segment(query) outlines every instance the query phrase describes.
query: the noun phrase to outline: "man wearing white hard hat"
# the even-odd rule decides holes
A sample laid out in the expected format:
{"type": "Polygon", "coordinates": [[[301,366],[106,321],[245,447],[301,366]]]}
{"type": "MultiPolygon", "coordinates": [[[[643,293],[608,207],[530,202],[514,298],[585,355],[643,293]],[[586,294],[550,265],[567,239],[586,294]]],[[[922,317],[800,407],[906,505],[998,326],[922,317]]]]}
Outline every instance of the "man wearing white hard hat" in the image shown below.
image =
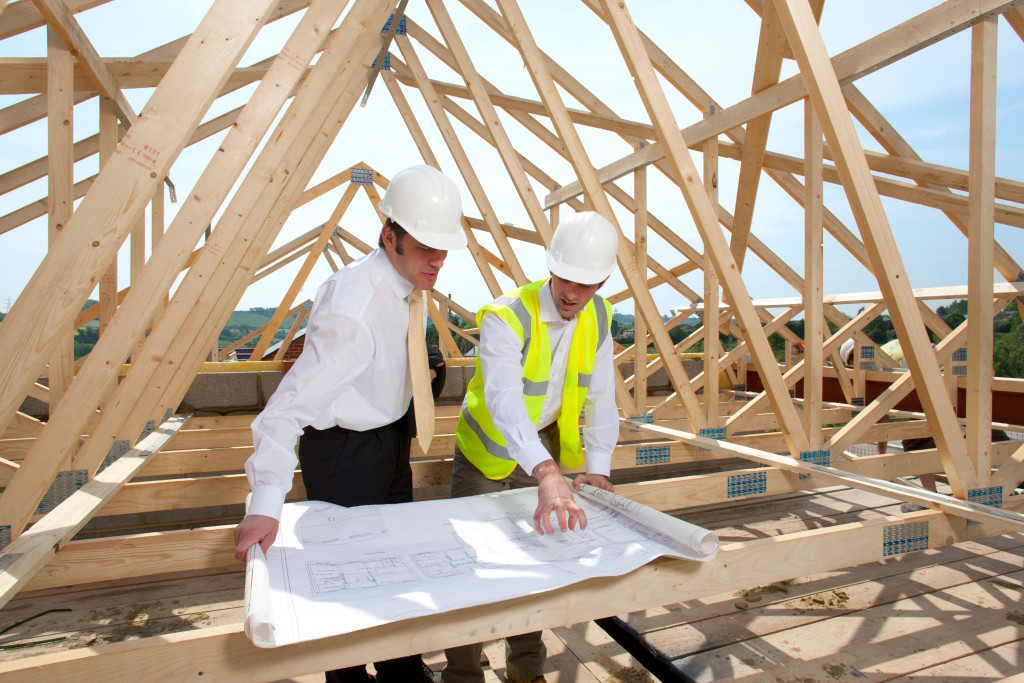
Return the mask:
{"type": "MultiPolygon", "coordinates": [[[[449,250],[465,248],[467,239],[461,228],[461,200],[457,187],[449,178],[430,166],[414,166],[394,175],[378,208],[387,218],[382,228],[377,249],[331,276],[318,290],[308,322],[303,351],[252,426],[255,450],[245,466],[252,492],[247,515],[235,529],[236,555],[242,561],[249,547],[259,542],[265,553],[277,536],[282,507],[293,480],[296,441],[307,498],[347,506],[408,502],[412,500],[409,413],[412,394],[407,341],[412,290],[432,290],[449,250]]],[[[419,655],[376,663],[377,679],[381,683],[431,680],[419,655]]],[[[326,672],[327,683],[365,682],[373,680],[362,665],[326,672]]]]}
{"type": "MultiPolygon", "coordinates": [[[[610,464],[619,429],[614,393],[610,304],[595,294],[616,267],[619,233],[610,222],[595,212],[581,212],[567,218],[556,230],[546,252],[550,278],[525,285],[482,307],[476,316],[481,335],[475,374],[468,386],[456,432],[457,444],[452,473],[452,498],[537,485],[538,502],[533,526],[540,535],[587,527],[586,513],[576,502],[572,491],[587,483],[611,492],[610,464]],[[580,411],[586,412],[582,438],[586,446],[586,474],[577,475],[571,488],[560,471],[559,463],[575,470],[584,463],[579,426],[580,411]]],[[[542,682],[546,651],[539,632],[506,638],[506,679],[511,682],[542,682]]],[[[481,644],[446,649],[447,665],[442,675],[443,683],[479,683],[485,680],[480,664],[481,644]]]]}

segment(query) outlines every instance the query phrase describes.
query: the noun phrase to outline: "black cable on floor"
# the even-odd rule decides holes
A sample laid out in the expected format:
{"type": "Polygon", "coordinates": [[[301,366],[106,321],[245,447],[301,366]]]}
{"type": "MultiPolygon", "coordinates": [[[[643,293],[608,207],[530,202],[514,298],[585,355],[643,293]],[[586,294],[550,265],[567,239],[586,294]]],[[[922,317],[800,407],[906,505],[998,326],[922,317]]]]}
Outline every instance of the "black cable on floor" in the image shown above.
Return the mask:
{"type": "Polygon", "coordinates": [[[696,683],[693,679],[687,676],[673,666],[664,657],[659,657],[640,640],[635,631],[626,627],[618,617],[609,617],[595,620],[595,623],[599,626],[632,656],[661,683],[696,683]]]}

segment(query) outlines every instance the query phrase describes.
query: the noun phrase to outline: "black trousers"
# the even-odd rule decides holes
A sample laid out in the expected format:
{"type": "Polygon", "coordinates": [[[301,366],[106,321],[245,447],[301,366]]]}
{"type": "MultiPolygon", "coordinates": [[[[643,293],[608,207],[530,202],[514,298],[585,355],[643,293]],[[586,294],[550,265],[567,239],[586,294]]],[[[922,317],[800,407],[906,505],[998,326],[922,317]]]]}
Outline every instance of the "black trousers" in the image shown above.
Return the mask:
{"type": "MultiPolygon", "coordinates": [[[[324,501],[348,507],[364,505],[410,502],[412,498],[412,480],[409,459],[410,437],[407,416],[394,423],[363,432],[352,431],[339,427],[323,430],[307,427],[300,438],[298,453],[307,499],[324,501]]],[[[422,657],[414,655],[375,663],[378,681],[382,683],[404,683],[422,681],[422,657]]],[[[364,683],[371,680],[363,665],[325,672],[326,683],[364,683]]]]}

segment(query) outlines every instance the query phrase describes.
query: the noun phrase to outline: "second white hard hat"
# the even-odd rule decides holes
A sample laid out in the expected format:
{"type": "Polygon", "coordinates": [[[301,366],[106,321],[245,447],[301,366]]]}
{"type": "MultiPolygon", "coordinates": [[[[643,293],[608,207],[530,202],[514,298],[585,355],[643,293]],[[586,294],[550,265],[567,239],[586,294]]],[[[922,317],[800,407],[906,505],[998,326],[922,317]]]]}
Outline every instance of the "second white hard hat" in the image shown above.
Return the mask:
{"type": "Polygon", "coordinates": [[[407,168],[397,173],[392,179],[379,206],[382,213],[397,223],[416,240],[434,249],[449,250],[461,249],[467,246],[467,238],[461,227],[461,198],[458,188],[450,178],[431,166],[420,165],[407,168]]]}
{"type": "Polygon", "coordinates": [[[605,218],[592,210],[574,214],[565,219],[557,228],[547,249],[547,265],[550,272],[561,278],[585,285],[597,284],[604,281],[615,269],[619,235],[617,229],[605,218]]]}

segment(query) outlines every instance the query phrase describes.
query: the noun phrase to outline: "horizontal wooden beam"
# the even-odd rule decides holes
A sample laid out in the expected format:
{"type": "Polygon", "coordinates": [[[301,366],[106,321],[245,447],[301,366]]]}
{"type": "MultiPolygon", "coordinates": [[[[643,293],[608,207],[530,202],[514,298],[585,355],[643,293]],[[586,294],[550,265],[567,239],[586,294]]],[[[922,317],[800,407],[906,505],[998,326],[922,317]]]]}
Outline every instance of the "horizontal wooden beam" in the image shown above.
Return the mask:
{"type": "MultiPolygon", "coordinates": [[[[41,678],[83,681],[138,680],[158,669],[167,679],[190,680],[198,678],[223,681],[279,680],[365,662],[368,657],[384,659],[500,637],[654,607],[793,578],[883,559],[887,529],[903,521],[897,517],[883,518],[723,546],[714,560],[705,563],[661,558],[623,576],[595,578],[552,591],[475,607],[405,620],[352,633],[270,649],[255,648],[245,636],[240,623],[72,650],[0,664],[1,683],[37,683],[41,678]]],[[[954,532],[943,516],[934,513],[916,513],[916,517],[929,522],[929,547],[940,547],[951,541],[954,532]]],[[[230,534],[223,534],[224,547],[230,548],[230,534]]]]}
{"type": "MultiPolygon", "coordinates": [[[[912,290],[916,299],[920,301],[965,298],[968,290],[967,285],[918,288],[912,290]]],[[[824,304],[841,305],[885,302],[880,291],[827,295],[823,297],[824,304]]],[[[753,306],[763,308],[786,308],[803,305],[803,297],[782,297],[778,298],[752,300],[753,306]]],[[[995,283],[992,294],[996,296],[1009,299],[1024,294],[1024,282],[995,283]]],[[[670,310],[682,313],[703,311],[703,302],[696,302],[686,306],[674,307],[670,310]]],[[[728,301],[723,301],[719,307],[723,309],[730,308],[728,301]]]]}
{"type": "Polygon", "coordinates": [[[677,439],[685,443],[793,472],[806,475],[816,475],[833,484],[840,484],[913,503],[977,521],[999,523],[1017,531],[1024,530],[1024,515],[1009,511],[970,502],[927,490],[845,472],[832,468],[727,442],[723,442],[668,428],[624,419],[623,422],[647,432],[677,439]]]}

